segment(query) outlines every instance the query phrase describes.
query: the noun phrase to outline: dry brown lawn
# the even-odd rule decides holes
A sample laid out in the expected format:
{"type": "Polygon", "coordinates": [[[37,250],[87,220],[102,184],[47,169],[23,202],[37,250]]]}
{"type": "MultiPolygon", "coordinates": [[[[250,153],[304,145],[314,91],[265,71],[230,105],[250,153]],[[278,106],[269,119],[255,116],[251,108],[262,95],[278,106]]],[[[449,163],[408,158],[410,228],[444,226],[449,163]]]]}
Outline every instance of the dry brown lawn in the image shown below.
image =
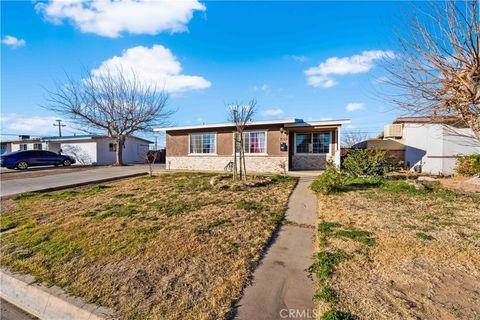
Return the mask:
{"type": "Polygon", "coordinates": [[[2,223],[1,263],[3,267],[34,275],[39,281],[60,286],[73,295],[83,297],[88,302],[112,308],[122,319],[220,319],[228,316],[233,302],[240,297],[241,292],[272,233],[283,216],[289,196],[295,184],[295,178],[275,177],[270,185],[258,187],[238,187],[227,189],[214,188],[208,182],[215,174],[189,173],[161,174],[153,178],[146,177],[136,178],[110,184],[38,195],[27,194],[3,204],[2,223]]]}
{"type": "Polygon", "coordinates": [[[319,197],[319,251],[347,254],[347,258],[339,259],[325,285],[335,290],[318,302],[320,314],[332,309],[346,311],[361,319],[480,319],[480,196],[473,194],[463,194],[439,188],[437,184],[419,191],[402,181],[386,181],[382,186],[372,186],[358,185],[350,191],[319,197]]]}

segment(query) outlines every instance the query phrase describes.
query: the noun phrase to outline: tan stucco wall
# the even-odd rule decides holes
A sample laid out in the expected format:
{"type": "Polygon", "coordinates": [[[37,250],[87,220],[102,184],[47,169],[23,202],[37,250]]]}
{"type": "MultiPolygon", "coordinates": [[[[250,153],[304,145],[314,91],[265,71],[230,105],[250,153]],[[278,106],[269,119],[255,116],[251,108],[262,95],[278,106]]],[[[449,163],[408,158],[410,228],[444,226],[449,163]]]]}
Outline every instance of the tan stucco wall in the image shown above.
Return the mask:
{"type": "MultiPolygon", "coordinates": [[[[178,131],[167,131],[166,136],[166,142],[167,156],[188,156],[188,141],[190,133],[216,133],[217,145],[217,156],[232,156],[233,152],[233,137],[234,127],[231,128],[217,128],[202,130],[178,131]]],[[[264,126],[260,127],[247,127],[245,131],[260,131],[267,130],[267,154],[270,156],[288,156],[288,151],[280,151],[280,143],[283,142],[288,143],[286,133],[280,133],[280,126],[264,126]]]]}

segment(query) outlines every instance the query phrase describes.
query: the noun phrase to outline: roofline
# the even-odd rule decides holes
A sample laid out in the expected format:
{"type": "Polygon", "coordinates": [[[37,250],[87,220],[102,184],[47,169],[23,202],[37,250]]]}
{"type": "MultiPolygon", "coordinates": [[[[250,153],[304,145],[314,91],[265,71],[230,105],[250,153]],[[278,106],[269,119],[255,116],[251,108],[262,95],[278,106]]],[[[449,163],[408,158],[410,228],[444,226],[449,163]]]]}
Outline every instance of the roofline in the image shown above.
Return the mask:
{"type": "MultiPolygon", "coordinates": [[[[1,141],[1,143],[16,143],[20,144],[25,143],[40,142],[59,141],[82,140],[86,140],[109,139],[115,139],[104,135],[99,135],[97,136],[81,136],[59,137],[42,137],[37,139],[23,140],[19,140],[1,141]]],[[[150,144],[153,144],[154,142],[146,139],[134,136],[128,136],[128,138],[142,141],[146,142],[150,144]]]]}
{"type": "MultiPolygon", "coordinates": [[[[339,125],[346,124],[352,122],[348,119],[331,120],[315,121],[306,121],[299,119],[294,118],[292,119],[275,120],[261,121],[256,121],[250,122],[245,126],[253,126],[266,125],[283,124],[287,127],[305,127],[314,126],[335,125],[339,125]]],[[[176,131],[185,130],[204,129],[208,129],[224,127],[233,127],[236,125],[232,122],[225,123],[207,124],[202,125],[184,126],[173,127],[155,128],[154,131],[157,132],[176,131]]]]}

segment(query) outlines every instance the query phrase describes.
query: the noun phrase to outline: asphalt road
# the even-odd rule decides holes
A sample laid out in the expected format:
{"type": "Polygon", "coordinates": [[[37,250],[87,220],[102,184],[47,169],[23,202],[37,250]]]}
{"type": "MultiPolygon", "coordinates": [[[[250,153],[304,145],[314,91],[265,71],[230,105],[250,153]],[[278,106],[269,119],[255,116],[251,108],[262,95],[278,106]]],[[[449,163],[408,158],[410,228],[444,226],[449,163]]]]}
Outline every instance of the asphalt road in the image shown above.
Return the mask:
{"type": "MultiPolygon", "coordinates": [[[[148,171],[148,166],[144,164],[140,165],[133,165],[121,167],[99,167],[91,170],[72,172],[28,178],[5,180],[0,180],[0,196],[8,196],[21,193],[37,191],[50,188],[58,188],[69,185],[93,182],[104,179],[113,179],[134,174],[143,173],[148,171]]],[[[166,166],[159,164],[155,164],[155,171],[163,170],[166,166]]]]}
{"type": "Polygon", "coordinates": [[[3,320],[38,320],[38,318],[31,315],[27,313],[6,301],[2,299],[0,299],[0,319],[3,320]]]}

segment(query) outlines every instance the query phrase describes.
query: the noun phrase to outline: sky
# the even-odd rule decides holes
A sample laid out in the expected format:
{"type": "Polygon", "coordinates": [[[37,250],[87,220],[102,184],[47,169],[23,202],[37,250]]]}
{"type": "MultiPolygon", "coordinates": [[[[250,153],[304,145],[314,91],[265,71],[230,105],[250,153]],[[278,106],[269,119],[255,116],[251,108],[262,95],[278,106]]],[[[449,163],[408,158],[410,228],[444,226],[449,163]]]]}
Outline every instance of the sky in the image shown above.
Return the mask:
{"type": "MultiPolygon", "coordinates": [[[[47,90],[53,89],[55,81],[64,81],[67,74],[80,81],[82,71],[89,70],[94,74],[119,65],[135,71],[143,81],[159,84],[170,96],[168,108],[176,111],[170,120],[172,125],[188,125],[225,122],[228,116],[226,104],[234,102],[246,102],[255,98],[258,108],[255,120],[298,118],[308,120],[349,119],[353,122],[344,129],[364,132],[371,136],[379,134],[399,113],[381,97],[382,59],[395,59],[395,39],[393,35],[405,11],[404,4],[399,2],[276,2],[162,1],[116,1],[56,1],[1,1],[1,123],[2,141],[17,134],[48,135],[58,133],[52,122],[61,117],[42,107],[47,104],[47,90]]],[[[64,119],[68,126],[63,129],[64,135],[82,132],[64,119]]],[[[140,134],[151,139],[154,134],[140,134]]]]}

